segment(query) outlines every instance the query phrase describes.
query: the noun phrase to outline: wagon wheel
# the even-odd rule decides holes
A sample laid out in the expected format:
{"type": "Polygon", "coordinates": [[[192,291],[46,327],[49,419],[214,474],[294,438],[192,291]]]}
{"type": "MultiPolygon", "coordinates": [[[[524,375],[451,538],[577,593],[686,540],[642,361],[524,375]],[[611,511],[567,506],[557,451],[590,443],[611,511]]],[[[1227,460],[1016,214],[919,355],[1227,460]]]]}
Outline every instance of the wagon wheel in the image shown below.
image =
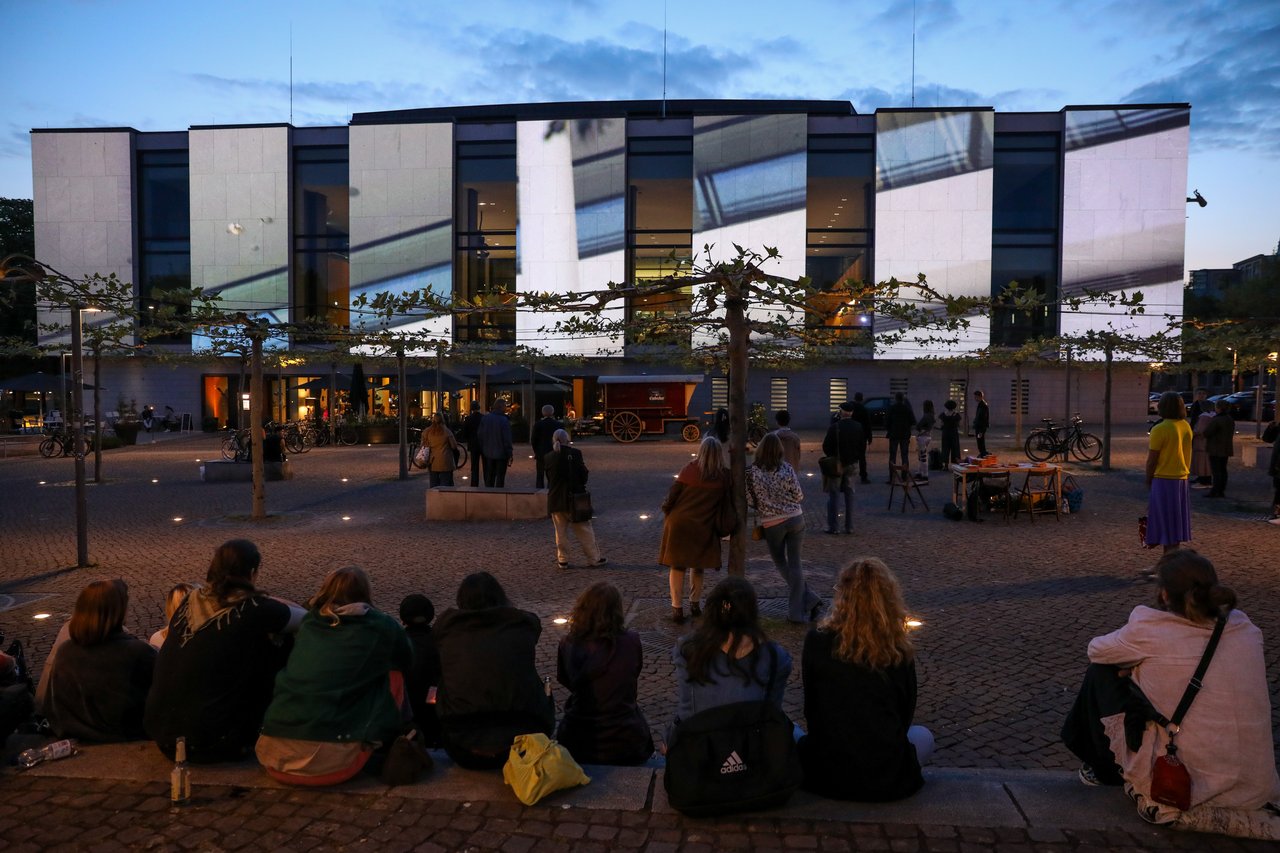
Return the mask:
{"type": "Polygon", "coordinates": [[[611,419],[609,427],[611,434],[616,441],[627,443],[634,442],[642,432],[642,423],[638,415],[633,412],[624,411],[618,413],[611,419]]]}
{"type": "Polygon", "coordinates": [[[695,442],[699,440],[701,436],[701,431],[698,425],[694,423],[686,423],[681,432],[683,439],[687,442],[695,442]]]}

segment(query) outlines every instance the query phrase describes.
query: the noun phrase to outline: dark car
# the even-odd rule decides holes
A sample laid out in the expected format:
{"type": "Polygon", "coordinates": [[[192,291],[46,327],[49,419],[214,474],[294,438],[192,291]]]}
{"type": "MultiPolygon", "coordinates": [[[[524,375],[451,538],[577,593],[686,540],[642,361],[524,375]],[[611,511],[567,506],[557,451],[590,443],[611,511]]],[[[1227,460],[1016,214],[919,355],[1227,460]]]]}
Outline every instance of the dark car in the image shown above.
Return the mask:
{"type": "Polygon", "coordinates": [[[867,410],[873,430],[882,430],[887,427],[887,414],[893,398],[887,396],[864,397],[864,405],[867,410]]]}
{"type": "MultiPolygon", "coordinates": [[[[1256,401],[1255,391],[1244,391],[1229,395],[1225,399],[1230,406],[1229,413],[1234,420],[1243,421],[1255,421],[1254,412],[1256,401]]],[[[1275,392],[1263,391],[1262,418],[1265,421],[1275,420],[1275,392]]]]}

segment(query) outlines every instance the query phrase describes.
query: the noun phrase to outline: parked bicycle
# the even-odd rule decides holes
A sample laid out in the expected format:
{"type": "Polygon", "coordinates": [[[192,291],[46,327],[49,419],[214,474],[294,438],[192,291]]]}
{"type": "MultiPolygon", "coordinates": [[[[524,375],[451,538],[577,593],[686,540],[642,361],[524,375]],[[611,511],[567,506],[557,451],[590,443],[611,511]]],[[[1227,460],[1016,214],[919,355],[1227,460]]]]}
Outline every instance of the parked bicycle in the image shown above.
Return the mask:
{"type": "Polygon", "coordinates": [[[1083,431],[1083,420],[1078,413],[1073,416],[1069,427],[1056,426],[1052,418],[1043,418],[1044,427],[1033,429],[1026,440],[1024,448],[1026,454],[1032,461],[1045,462],[1056,456],[1060,456],[1065,460],[1069,454],[1080,461],[1091,462],[1100,458],[1102,454],[1102,442],[1097,436],[1083,431]]]}
{"type": "MultiPolygon", "coordinates": [[[[75,443],[73,434],[66,432],[54,432],[44,437],[39,445],[39,453],[46,458],[51,458],[57,456],[73,456],[75,443]]],[[[82,436],[81,441],[81,455],[87,455],[91,450],[92,445],[88,436],[82,436]]]]}
{"type": "MultiPolygon", "coordinates": [[[[424,456],[419,460],[419,451],[421,447],[421,438],[422,428],[408,428],[408,448],[409,464],[420,469],[427,469],[429,465],[429,454],[424,456]]],[[[468,450],[464,444],[460,442],[454,452],[455,458],[455,470],[462,469],[469,460],[468,450]]]]}
{"type": "Polygon", "coordinates": [[[227,433],[224,437],[221,450],[222,455],[225,459],[237,461],[248,461],[250,453],[250,436],[248,428],[236,430],[228,427],[227,433]]]}

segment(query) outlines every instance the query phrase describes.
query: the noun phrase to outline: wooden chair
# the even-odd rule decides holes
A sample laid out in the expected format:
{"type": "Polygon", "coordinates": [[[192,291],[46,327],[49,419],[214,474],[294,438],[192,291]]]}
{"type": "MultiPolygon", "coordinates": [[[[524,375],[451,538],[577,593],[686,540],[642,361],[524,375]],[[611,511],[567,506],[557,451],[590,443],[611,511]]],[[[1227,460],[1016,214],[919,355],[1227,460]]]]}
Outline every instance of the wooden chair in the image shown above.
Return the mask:
{"type": "Polygon", "coordinates": [[[894,498],[894,491],[897,487],[902,489],[902,498],[901,512],[905,512],[905,507],[909,501],[915,509],[915,501],[910,494],[913,489],[927,512],[928,506],[919,485],[914,479],[909,466],[905,465],[892,465],[890,471],[890,491],[887,509],[891,509],[894,498]]]}
{"type": "Polygon", "coordinates": [[[1033,523],[1036,514],[1054,513],[1056,519],[1060,520],[1060,501],[1056,485],[1056,471],[1029,471],[1014,503],[1014,516],[1025,510],[1033,523]]]}

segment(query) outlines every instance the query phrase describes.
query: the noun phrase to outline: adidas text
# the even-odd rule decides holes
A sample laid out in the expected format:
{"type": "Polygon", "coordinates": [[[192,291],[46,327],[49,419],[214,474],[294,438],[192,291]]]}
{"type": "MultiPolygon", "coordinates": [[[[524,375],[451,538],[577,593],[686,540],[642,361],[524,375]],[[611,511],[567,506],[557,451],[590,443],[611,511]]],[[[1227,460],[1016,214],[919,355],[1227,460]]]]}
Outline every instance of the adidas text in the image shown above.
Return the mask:
{"type": "Polygon", "coordinates": [[[720,774],[730,774],[745,771],[747,767],[735,750],[728,757],[720,769],[720,774]]]}

